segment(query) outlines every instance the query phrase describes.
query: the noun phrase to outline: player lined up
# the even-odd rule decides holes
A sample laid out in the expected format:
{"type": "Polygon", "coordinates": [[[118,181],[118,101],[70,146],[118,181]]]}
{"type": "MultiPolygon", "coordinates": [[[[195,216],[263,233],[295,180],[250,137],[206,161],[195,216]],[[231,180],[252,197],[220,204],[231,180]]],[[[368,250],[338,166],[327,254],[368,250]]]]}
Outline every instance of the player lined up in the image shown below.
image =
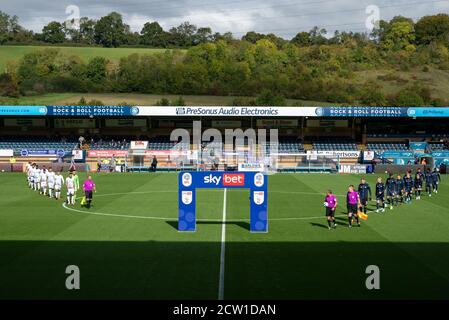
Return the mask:
{"type": "Polygon", "coordinates": [[[65,184],[67,191],[67,204],[74,206],[76,199],[76,193],[79,189],[79,179],[76,172],[70,172],[66,179],[62,176],[61,172],[53,172],[52,168],[47,169],[44,165],[41,169],[37,164],[28,163],[26,169],[28,185],[32,189],[45,196],[59,200],[61,199],[61,194],[62,188],[65,184]]]}
{"type": "MultiPolygon", "coordinates": [[[[392,210],[394,206],[404,203],[408,204],[412,202],[413,194],[415,194],[415,199],[420,201],[423,187],[424,180],[426,184],[425,190],[430,198],[433,193],[438,193],[438,187],[442,177],[437,169],[432,170],[428,169],[424,175],[419,168],[413,178],[410,170],[403,178],[399,174],[395,177],[391,172],[385,183],[383,181],[381,177],[378,178],[375,186],[376,206],[376,213],[385,212],[386,205],[392,210]]],[[[348,218],[348,225],[351,229],[355,221],[360,228],[360,217],[367,218],[368,206],[368,202],[372,200],[371,188],[364,177],[356,190],[353,184],[349,186],[346,198],[348,218]]],[[[324,204],[326,208],[326,217],[329,229],[336,228],[335,213],[337,206],[337,197],[329,190],[326,195],[324,204]]]]}

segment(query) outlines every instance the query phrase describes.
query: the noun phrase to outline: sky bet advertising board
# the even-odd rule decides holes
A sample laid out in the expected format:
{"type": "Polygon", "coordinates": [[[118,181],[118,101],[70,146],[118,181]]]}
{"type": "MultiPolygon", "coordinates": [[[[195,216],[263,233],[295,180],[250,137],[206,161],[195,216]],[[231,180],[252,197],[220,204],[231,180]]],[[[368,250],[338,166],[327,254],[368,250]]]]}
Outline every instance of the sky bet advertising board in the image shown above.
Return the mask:
{"type": "Polygon", "coordinates": [[[255,233],[268,232],[268,177],[260,172],[226,172],[219,171],[215,172],[180,172],[178,180],[178,231],[183,232],[192,232],[196,231],[196,189],[249,189],[250,193],[249,199],[250,203],[250,231],[255,233]]]}
{"type": "Polygon", "coordinates": [[[163,107],[147,106],[138,106],[134,107],[130,106],[0,106],[0,116],[42,116],[65,117],[139,117],[151,116],[196,117],[345,117],[349,118],[360,117],[410,118],[427,117],[449,117],[449,107],[440,108],[388,107],[291,107],[269,106],[248,107],[210,106],[163,107]]]}

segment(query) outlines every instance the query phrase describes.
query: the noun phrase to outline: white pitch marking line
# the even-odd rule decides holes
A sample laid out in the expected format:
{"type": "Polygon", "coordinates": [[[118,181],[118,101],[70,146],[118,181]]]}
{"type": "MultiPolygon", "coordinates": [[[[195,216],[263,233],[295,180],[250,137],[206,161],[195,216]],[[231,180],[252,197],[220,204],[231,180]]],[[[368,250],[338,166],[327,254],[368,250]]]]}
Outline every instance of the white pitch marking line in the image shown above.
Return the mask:
{"type": "Polygon", "coordinates": [[[224,192],[223,208],[222,227],[221,243],[220,260],[219,285],[218,300],[223,300],[224,298],[224,291],[225,269],[225,251],[226,229],[226,206],[227,190],[225,187],[224,192]]]}
{"type": "Polygon", "coordinates": [[[162,217],[158,217],[142,216],[132,215],[114,214],[110,213],[92,212],[80,210],[68,207],[67,207],[65,202],[62,204],[63,208],[64,208],[70,211],[80,213],[91,215],[106,216],[116,217],[125,218],[145,219],[156,220],[175,221],[178,219],[176,218],[162,217]]]}
{"type": "MultiPolygon", "coordinates": [[[[124,218],[146,219],[151,220],[177,221],[177,218],[163,217],[144,216],[132,215],[119,214],[96,212],[88,211],[84,210],[80,210],[66,206],[65,201],[62,205],[62,207],[70,211],[84,214],[102,216],[106,216],[124,218]]],[[[270,218],[269,221],[286,221],[305,220],[322,219],[324,216],[312,216],[310,217],[297,217],[275,218],[270,218]]],[[[148,191],[144,192],[134,192],[118,193],[104,194],[96,195],[96,197],[103,197],[116,195],[137,194],[162,193],[177,192],[176,191],[148,191]]],[[[319,195],[323,195],[320,193],[298,192],[292,192],[272,191],[272,193],[291,193],[302,194],[319,195]]],[[[224,220],[218,219],[197,219],[197,221],[210,222],[221,222],[224,220]]],[[[249,221],[249,219],[231,219],[230,221],[249,221]]],[[[366,213],[371,213],[376,211],[369,211],[366,213]]],[[[341,216],[346,216],[346,214],[341,214],[341,216]]],[[[75,198],[79,199],[80,197],[75,198]]]]}

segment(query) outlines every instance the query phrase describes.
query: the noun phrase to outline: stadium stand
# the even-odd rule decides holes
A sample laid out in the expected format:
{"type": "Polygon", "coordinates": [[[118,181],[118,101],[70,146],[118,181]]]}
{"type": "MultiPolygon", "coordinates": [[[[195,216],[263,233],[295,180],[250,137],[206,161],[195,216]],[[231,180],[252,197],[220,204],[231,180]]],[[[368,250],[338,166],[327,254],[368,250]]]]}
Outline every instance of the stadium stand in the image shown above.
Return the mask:
{"type": "Polygon", "coordinates": [[[158,136],[153,138],[149,139],[148,149],[153,150],[169,150],[173,148],[177,143],[169,140],[171,139],[167,136],[158,136]]]}
{"type": "Polygon", "coordinates": [[[71,151],[77,147],[78,143],[76,140],[54,138],[38,137],[24,137],[4,136],[0,138],[0,149],[10,149],[14,150],[14,153],[18,155],[20,154],[21,150],[25,149],[30,150],[53,149],[61,149],[67,152],[71,151]]]}
{"type": "MultiPolygon", "coordinates": [[[[304,145],[303,145],[302,141],[296,138],[292,137],[281,137],[280,136],[279,141],[277,148],[278,148],[278,153],[288,154],[292,154],[301,153],[305,151],[304,145]]],[[[273,144],[269,142],[268,142],[263,146],[265,146],[265,150],[268,155],[273,144]]]]}
{"type": "Polygon", "coordinates": [[[295,153],[304,152],[304,148],[303,144],[300,140],[293,138],[280,138],[278,149],[279,153],[295,153]]]}
{"type": "Polygon", "coordinates": [[[114,139],[108,140],[101,139],[97,141],[94,140],[89,143],[89,148],[92,150],[125,150],[129,149],[130,143],[130,142],[125,139],[121,140],[116,140],[114,139]]]}
{"type": "Polygon", "coordinates": [[[406,151],[410,150],[408,144],[404,143],[368,143],[367,146],[367,150],[370,151],[374,151],[378,153],[381,153],[387,151],[406,151]]]}
{"type": "Polygon", "coordinates": [[[171,142],[168,136],[159,136],[151,138],[145,137],[116,136],[116,137],[91,138],[87,138],[86,141],[87,145],[89,145],[89,149],[94,150],[129,150],[131,141],[139,140],[144,141],[148,141],[148,150],[169,150],[176,146],[177,142],[171,142]]]}
{"type": "Polygon", "coordinates": [[[357,145],[353,139],[349,138],[331,138],[327,137],[321,139],[313,138],[312,141],[313,149],[319,151],[353,151],[358,150],[357,145]]]}
{"type": "Polygon", "coordinates": [[[441,151],[445,150],[445,146],[444,143],[433,143],[429,144],[429,150],[432,151],[441,151]]]}

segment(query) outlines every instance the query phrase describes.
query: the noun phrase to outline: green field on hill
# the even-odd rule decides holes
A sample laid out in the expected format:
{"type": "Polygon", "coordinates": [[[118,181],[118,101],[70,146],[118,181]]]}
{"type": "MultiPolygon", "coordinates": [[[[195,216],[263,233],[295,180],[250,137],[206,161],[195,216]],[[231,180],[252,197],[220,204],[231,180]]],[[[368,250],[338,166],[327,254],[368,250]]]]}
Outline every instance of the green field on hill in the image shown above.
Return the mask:
{"type": "Polygon", "coordinates": [[[72,47],[42,46],[0,46],[0,69],[2,72],[5,68],[8,61],[17,61],[24,56],[24,55],[37,50],[50,49],[57,49],[69,55],[74,55],[78,56],[86,62],[90,59],[97,56],[101,56],[117,62],[121,58],[135,53],[142,54],[152,54],[166,51],[166,49],[133,48],[114,48],[92,47],[72,47]]]}
{"type": "MultiPolygon", "coordinates": [[[[348,228],[345,213],[345,193],[349,184],[358,184],[361,176],[321,174],[281,174],[269,176],[269,232],[265,234],[250,234],[248,190],[200,190],[197,194],[198,227],[196,233],[181,233],[177,231],[177,174],[94,174],[97,187],[92,209],[86,209],[77,204],[73,207],[64,207],[63,202],[47,198],[28,188],[24,174],[0,173],[0,298],[66,299],[106,298],[143,299],[217,299],[221,282],[224,299],[392,299],[449,299],[449,178],[443,177],[439,193],[380,213],[371,212],[361,227],[348,228]],[[333,189],[340,203],[337,216],[338,228],[329,231],[324,216],[323,194],[329,188],[333,189]],[[78,265],[81,275],[80,290],[69,291],[65,287],[67,265],[78,265]],[[380,268],[380,290],[367,290],[365,284],[369,264],[380,268]],[[224,247],[223,269],[219,262],[224,247]]],[[[368,181],[373,187],[375,176],[368,176],[368,181]]],[[[83,172],[79,179],[87,178],[83,172]]],[[[370,209],[376,208],[371,201],[370,209]]]]}

